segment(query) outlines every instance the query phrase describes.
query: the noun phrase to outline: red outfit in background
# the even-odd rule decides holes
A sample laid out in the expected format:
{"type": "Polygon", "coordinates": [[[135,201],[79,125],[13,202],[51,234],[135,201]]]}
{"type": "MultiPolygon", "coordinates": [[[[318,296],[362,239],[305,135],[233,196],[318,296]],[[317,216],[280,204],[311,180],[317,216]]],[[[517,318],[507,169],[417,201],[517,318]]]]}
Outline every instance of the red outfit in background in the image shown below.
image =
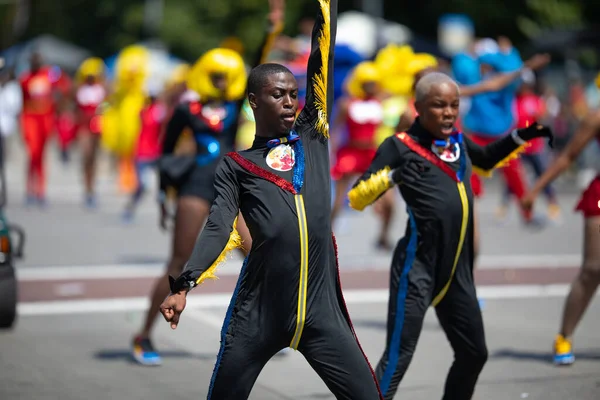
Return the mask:
{"type": "Polygon", "coordinates": [[[336,158],[336,162],[332,169],[332,176],[334,180],[338,180],[347,175],[360,175],[366,171],[375,155],[377,148],[375,140],[376,131],[383,121],[383,107],[380,101],[376,99],[361,100],[359,99],[353,99],[348,106],[348,115],[346,121],[348,133],[348,144],[344,145],[337,151],[336,158]]]}
{"type": "Polygon", "coordinates": [[[56,79],[53,75],[53,70],[48,67],[43,67],[36,71],[24,74],[20,80],[23,96],[22,131],[29,155],[29,163],[27,177],[27,192],[28,196],[43,198],[45,194],[45,172],[43,160],[46,143],[55,127],[55,107],[53,95],[56,79]]]}

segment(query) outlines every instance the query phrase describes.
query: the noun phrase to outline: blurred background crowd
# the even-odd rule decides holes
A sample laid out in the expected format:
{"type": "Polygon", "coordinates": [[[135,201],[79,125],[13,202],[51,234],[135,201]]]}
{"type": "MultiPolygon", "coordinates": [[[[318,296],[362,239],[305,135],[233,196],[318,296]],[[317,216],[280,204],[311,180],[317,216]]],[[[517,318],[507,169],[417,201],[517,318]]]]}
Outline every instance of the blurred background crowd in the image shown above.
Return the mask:
{"type": "MultiPolygon", "coordinates": [[[[263,0],[209,2],[176,0],[64,0],[57,2],[46,0],[2,0],[0,4],[0,123],[4,157],[14,157],[22,147],[30,154],[25,202],[46,205],[44,167],[47,152],[59,152],[64,163],[71,162],[74,155],[82,161],[83,201],[87,207],[95,207],[94,176],[98,159],[109,159],[121,193],[134,194],[141,179],[136,173],[135,160],[156,158],[160,152],[159,141],[144,138],[144,127],[161,131],[176,103],[196,96],[189,84],[189,72],[202,54],[213,47],[225,47],[240,53],[246,60],[259,46],[266,24],[263,0]],[[144,110],[154,117],[143,122],[144,110]],[[30,90],[22,90],[26,81],[30,90]]],[[[594,81],[600,64],[598,48],[600,34],[592,16],[600,14],[600,2],[561,0],[509,0],[493,5],[472,0],[449,3],[424,0],[419,7],[410,7],[407,1],[341,1],[335,60],[336,101],[346,93],[344,84],[353,68],[363,61],[374,60],[383,78],[383,89],[392,96],[384,102],[385,117],[378,130],[378,138],[383,139],[394,130],[400,117],[408,107],[414,75],[421,69],[432,65],[451,74],[452,58],[474,40],[484,52],[487,38],[508,37],[524,57],[541,52],[551,53],[552,63],[539,72],[523,75],[521,82],[543,105],[538,119],[552,126],[557,137],[556,152],[567,142],[588,110],[600,106],[600,93],[594,81]]],[[[287,1],[284,31],[277,39],[268,60],[285,64],[293,71],[302,88],[316,1],[287,1]]],[[[584,153],[568,178],[583,188],[593,177],[600,161],[598,145],[594,142],[584,153]]],[[[246,148],[252,143],[253,127],[251,111],[246,107],[246,121],[238,136],[238,148],[246,148]]],[[[177,151],[192,151],[193,142],[182,135],[177,151]]],[[[462,105],[463,111],[469,110],[469,99],[465,98],[462,105]]],[[[546,149],[545,156],[550,158],[555,154],[546,149]]]]}

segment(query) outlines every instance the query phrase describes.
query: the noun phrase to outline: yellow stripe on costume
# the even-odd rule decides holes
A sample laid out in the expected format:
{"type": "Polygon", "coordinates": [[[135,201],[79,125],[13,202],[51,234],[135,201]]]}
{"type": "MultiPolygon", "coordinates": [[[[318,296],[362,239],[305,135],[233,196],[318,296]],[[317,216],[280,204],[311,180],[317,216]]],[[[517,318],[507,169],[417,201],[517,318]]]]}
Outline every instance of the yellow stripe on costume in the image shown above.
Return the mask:
{"type": "Polygon", "coordinates": [[[385,168],[373,174],[367,179],[361,182],[348,192],[348,196],[350,207],[358,211],[361,211],[376,200],[382,194],[393,186],[389,178],[390,167],[385,167],[385,168]]]}
{"type": "Polygon", "coordinates": [[[491,170],[485,170],[475,166],[473,166],[473,172],[483,177],[488,178],[492,176],[494,169],[505,167],[509,162],[520,157],[521,153],[525,151],[530,144],[528,142],[527,144],[520,146],[506,157],[495,165],[491,170]]]}
{"type": "Polygon", "coordinates": [[[306,318],[307,293],[308,275],[308,234],[305,207],[302,195],[295,195],[295,202],[298,218],[300,245],[300,273],[298,293],[298,298],[297,321],[295,332],[289,347],[295,350],[297,350],[302,334],[306,318]]]}
{"type": "Polygon", "coordinates": [[[238,232],[236,228],[237,224],[237,216],[234,221],[233,228],[228,241],[224,249],[210,267],[206,271],[202,273],[196,281],[196,284],[199,285],[208,279],[219,279],[215,274],[215,270],[220,264],[224,262],[229,252],[237,248],[242,248],[242,239],[238,232]]]}
{"type": "Polygon", "coordinates": [[[435,307],[443,299],[449,288],[455,273],[459,258],[462,252],[463,247],[469,220],[469,203],[465,187],[463,182],[458,182],[457,184],[462,206],[463,212],[459,241],[450,277],[448,281],[437,296],[433,299],[432,304],[435,307]]]}
{"type": "Polygon", "coordinates": [[[315,105],[318,112],[318,116],[315,128],[319,133],[329,139],[329,127],[327,111],[327,85],[331,34],[330,29],[330,0],[319,0],[320,7],[324,21],[322,30],[318,40],[321,57],[321,70],[313,79],[313,88],[315,100],[315,105]]]}

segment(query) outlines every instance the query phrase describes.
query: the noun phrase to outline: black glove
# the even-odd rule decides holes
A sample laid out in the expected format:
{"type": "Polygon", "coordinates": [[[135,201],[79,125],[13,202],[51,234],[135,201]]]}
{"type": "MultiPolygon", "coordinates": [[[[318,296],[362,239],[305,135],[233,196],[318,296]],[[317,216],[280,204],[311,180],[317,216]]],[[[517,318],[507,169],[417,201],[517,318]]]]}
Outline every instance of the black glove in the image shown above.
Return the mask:
{"type": "Polygon", "coordinates": [[[411,154],[404,158],[404,161],[401,166],[391,172],[391,179],[394,184],[412,184],[416,182],[420,179],[422,174],[429,171],[430,167],[428,162],[415,154],[411,154]]]}
{"type": "Polygon", "coordinates": [[[549,146],[553,149],[553,142],[554,136],[551,129],[548,127],[535,122],[526,128],[517,129],[517,134],[521,139],[525,141],[529,141],[533,139],[543,137],[547,137],[549,146]]]}
{"type": "Polygon", "coordinates": [[[188,276],[189,274],[184,273],[177,278],[175,278],[170,275],[168,277],[171,294],[175,294],[183,290],[189,291],[188,292],[196,286],[196,282],[188,276]]]}

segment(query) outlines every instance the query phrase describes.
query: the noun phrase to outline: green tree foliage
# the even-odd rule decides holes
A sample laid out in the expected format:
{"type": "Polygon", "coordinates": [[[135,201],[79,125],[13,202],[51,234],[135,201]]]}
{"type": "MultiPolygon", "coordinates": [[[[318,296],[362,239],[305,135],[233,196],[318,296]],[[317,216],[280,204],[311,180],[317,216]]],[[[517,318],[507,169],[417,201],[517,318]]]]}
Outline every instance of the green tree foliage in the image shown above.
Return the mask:
{"type": "MultiPolygon", "coordinates": [[[[584,25],[600,13],[600,1],[568,0],[504,0],[500,1],[468,0],[441,1],[437,0],[420,0],[417,8],[411,0],[385,0],[385,18],[404,24],[419,34],[436,40],[438,18],[445,13],[466,13],[473,19],[478,36],[495,36],[503,34],[510,37],[518,44],[527,40],[544,28],[577,27],[584,25]]],[[[0,0],[0,22],[3,47],[46,33],[51,34],[91,50],[94,54],[103,57],[113,54],[124,46],[149,38],[144,29],[144,0],[29,0],[31,5],[29,24],[24,35],[18,38],[10,37],[10,26],[16,4],[0,0]]],[[[164,0],[163,20],[157,31],[159,37],[175,55],[192,62],[207,50],[218,45],[226,37],[235,36],[241,39],[246,49],[247,58],[256,50],[263,38],[268,8],[268,0],[164,0]]],[[[286,0],[286,34],[296,34],[296,21],[303,15],[312,15],[318,6],[316,0],[286,0]]],[[[340,12],[360,6],[361,1],[340,1],[340,12]]]]}
{"type": "Polygon", "coordinates": [[[583,8],[581,2],[570,0],[527,0],[527,5],[533,16],[529,17],[520,15],[517,18],[517,23],[521,31],[530,38],[540,35],[543,30],[550,29],[570,29],[583,28],[586,24],[583,15],[583,8]]]}

